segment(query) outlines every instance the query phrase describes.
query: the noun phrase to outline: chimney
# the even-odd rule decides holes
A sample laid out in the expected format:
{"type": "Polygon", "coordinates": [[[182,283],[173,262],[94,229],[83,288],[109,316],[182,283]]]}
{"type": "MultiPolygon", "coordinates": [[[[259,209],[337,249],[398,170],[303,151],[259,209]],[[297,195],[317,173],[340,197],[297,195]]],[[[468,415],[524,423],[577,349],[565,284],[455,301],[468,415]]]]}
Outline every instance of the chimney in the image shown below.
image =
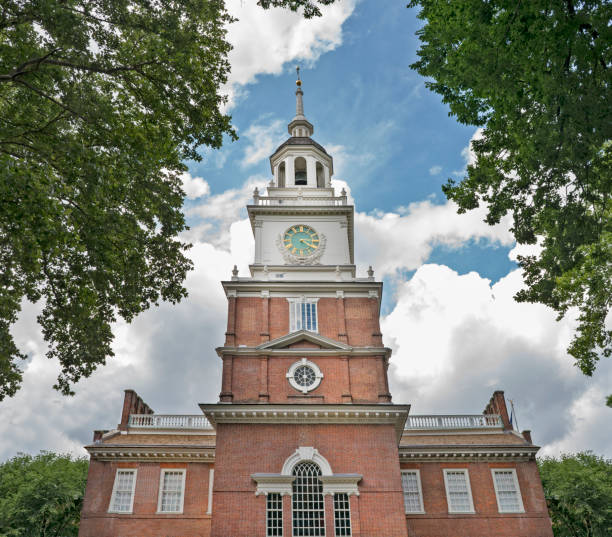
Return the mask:
{"type": "Polygon", "coordinates": [[[135,391],[131,389],[125,390],[124,400],[120,424],[118,426],[118,430],[127,430],[128,426],[129,416],[131,414],[153,414],[154,412],[138,395],[135,391]]]}
{"type": "Polygon", "coordinates": [[[497,389],[493,394],[488,404],[482,414],[496,414],[500,415],[502,421],[503,429],[506,430],[512,430],[512,425],[511,425],[503,391],[497,389]]]}

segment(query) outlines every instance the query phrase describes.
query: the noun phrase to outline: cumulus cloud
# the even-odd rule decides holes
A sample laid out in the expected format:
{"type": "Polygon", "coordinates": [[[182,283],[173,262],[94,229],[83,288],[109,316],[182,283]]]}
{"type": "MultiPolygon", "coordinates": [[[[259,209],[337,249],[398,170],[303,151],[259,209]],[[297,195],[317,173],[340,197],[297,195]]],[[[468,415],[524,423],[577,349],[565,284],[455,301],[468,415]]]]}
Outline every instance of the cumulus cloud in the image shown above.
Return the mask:
{"type": "Polygon", "coordinates": [[[185,192],[187,199],[191,199],[191,200],[206,196],[210,193],[210,188],[208,183],[201,177],[192,177],[190,173],[186,172],[181,175],[182,183],[182,187],[185,192]]]}
{"type": "Polygon", "coordinates": [[[535,441],[545,446],[543,454],[557,454],[561,451],[590,449],[603,453],[610,451],[609,410],[604,405],[605,387],[612,385],[612,367],[606,363],[592,379],[582,375],[565,351],[574,327],[574,320],[569,318],[557,323],[554,311],[537,304],[518,304],[512,297],[523,284],[520,270],[514,270],[495,284],[475,273],[460,275],[446,266],[422,265],[411,279],[398,287],[396,308],[382,320],[382,332],[394,351],[391,370],[391,383],[395,401],[412,402],[414,414],[481,412],[494,389],[503,389],[515,402],[521,429],[533,429],[535,441]]]}
{"type": "Polygon", "coordinates": [[[254,82],[258,74],[280,74],[287,62],[298,60],[314,63],[321,55],[338,47],[342,42],[342,25],[355,9],[355,0],[344,0],[322,8],[323,16],[307,20],[299,13],[294,13],[287,9],[275,8],[265,11],[253,2],[244,2],[240,0],[231,0],[227,3],[229,12],[239,20],[228,27],[228,40],[234,47],[229,56],[232,69],[230,85],[244,85],[254,82]]]}
{"type": "Polygon", "coordinates": [[[433,176],[440,174],[442,170],[442,166],[438,165],[433,165],[429,170],[429,174],[433,176]]]}
{"type": "Polygon", "coordinates": [[[286,131],[285,121],[278,119],[273,119],[266,123],[254,123],[241,135],[248,140],[248,144],[245,149],[245,155],[241,163],[242,168],[256,164],[265,159],[267,159],[287,136],[286,131]]]}

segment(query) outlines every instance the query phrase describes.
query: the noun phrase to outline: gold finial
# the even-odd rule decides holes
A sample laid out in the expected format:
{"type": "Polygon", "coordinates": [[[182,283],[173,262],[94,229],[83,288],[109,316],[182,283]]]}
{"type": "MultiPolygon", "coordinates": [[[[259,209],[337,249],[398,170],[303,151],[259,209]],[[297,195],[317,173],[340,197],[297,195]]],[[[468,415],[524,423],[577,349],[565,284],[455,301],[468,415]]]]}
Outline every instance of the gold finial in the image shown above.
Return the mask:
{"type": "Polygon", "coordinates": [[[298,65],[296,68],[297,75],[297,79],[296,84],[299,88],[300,87],[302,83],[300,77],[300,68],[298,65]]]}

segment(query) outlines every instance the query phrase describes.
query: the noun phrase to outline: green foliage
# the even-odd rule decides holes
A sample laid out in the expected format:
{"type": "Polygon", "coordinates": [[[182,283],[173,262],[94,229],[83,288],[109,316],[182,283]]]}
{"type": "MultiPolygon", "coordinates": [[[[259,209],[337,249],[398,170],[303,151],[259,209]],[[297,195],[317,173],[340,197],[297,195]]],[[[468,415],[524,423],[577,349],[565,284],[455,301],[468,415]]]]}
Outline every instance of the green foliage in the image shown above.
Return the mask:
{"type": "Polygon", "coordinates": [[[317,4],[324,5],[332,5],[336,0],[258,0],[257,4],[265,9],[269,9],[271,7],[283,7],[295,12],[302,8],[303,8],[303,16],[308,19],[315,17],[320,17],[322,14],[317,4]]]}
{"type": "Polygon", "coordinates": [[[531,0],[527,2],[466,0],[462,1],[412,0],[408,7],[420,7],[419,17],[427,22],[418,33],[421,42],[418,61],[411,66],[428,79],[427,87],[440,94],[460,123],[482,126],[482,137],[472,143],[478,162],[468,167],[467,176],[457,184],[451,179],[443,189],[448,198],[458,203],[460,213],[487,204],[487,223],[493,225],[509,212],[513,217],[513,232],[519,244],[532,244],[541,241],[541,255],[518,258],[528,287],[516,295],[517,301],[538,302],[555,309],[561,319],[571,306],[579,309],[579,327],[568,350],[584,373],[591,376],[600,357],[612,354],[612,333],[603,323],[612,306],[612,103],[610,69],[612,54],[612,4],[603,0],[531,0]]]}
{"type": "Polygon", "coordinates": [[[5,0],[0,15],[0,399],[14,394],[21,383],[20,354],[9,331],[24,299],[45,304],[39,320],[50,347],[47,357],[58,359],[62,367],[56,388],[69,395],[72,382],[89,375],[113,353],[111,325],[119,316],[128,321],[160,300],[177,302],[187,295],[182,283],[192,264],[184,255],[188,245],[176,238],[185,227],[180,175],[185,169],[183,159],[200,160],[195,148],[203,144],[218,148],[225,134],[235,138],[229,118],[220,111],[226,99],[218,93],[228,74],[226,27],[231,20],[221,0],[189,0],[181,2],[153,2],[149,0],[69,0],[56,3],[38,0],[5,0]]]}
{"type": "Polygon", "coordinates": [[[88,470],[88,461],[83,458],[74,459],[68,455],[61,455],[45,452],[34,457],[21,454],[0,465],[0,537],[77,537],[81,510],[88,470]]]}
{"type": "Polygon", "coordinates": [[[574,455],[562,455],[560,460],[553,458],[544,458],[538,462],[546,499],[548,504],[555,537],[606,537],[612,534],[612,460],[606,460],[589,452],[585,452],[574,455]]]}

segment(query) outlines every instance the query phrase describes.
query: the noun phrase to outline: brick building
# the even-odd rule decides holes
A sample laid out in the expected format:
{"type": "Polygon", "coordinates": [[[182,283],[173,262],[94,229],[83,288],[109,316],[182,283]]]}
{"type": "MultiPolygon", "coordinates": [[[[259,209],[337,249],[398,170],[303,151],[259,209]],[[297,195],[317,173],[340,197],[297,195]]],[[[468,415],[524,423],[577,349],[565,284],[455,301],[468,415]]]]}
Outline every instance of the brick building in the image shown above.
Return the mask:
{"type": "Polygon", "coordinates": [[[386,374],[392,350],[384,347],[378,319],[383,286],[369,269],[367,277],[357,277],[354,263],[353,210],[344,191],[337,197],[330,183],[333,172],[333,158],[311,138],[314,129],[304,116],[301,83],[298,79],[296,116],[288,125],[290,137],[270,158],[273,178],[264,197],[255,189],[253,203],[247,207],[255,239],[255,257],[248,277],[239,277],[235,268],[231,280],[222,282],[229,303],[225,344],[216,350],[223,364],[219,403],[199,405],[202,413],[188,416],[155,414],[134,391],[126,390],[120,424],[113,431],[95,431],[93,444],[87,446],[91,461],[79,536],[83,537],[226,537],[323,536],[384,537],[552,537],[552,533],[535,458],[536,451],[528,431],[519,434],[510,423],[503,392],[496,390],[481,415],[410,415],[410,405],[392,403],[386,374]]]}

